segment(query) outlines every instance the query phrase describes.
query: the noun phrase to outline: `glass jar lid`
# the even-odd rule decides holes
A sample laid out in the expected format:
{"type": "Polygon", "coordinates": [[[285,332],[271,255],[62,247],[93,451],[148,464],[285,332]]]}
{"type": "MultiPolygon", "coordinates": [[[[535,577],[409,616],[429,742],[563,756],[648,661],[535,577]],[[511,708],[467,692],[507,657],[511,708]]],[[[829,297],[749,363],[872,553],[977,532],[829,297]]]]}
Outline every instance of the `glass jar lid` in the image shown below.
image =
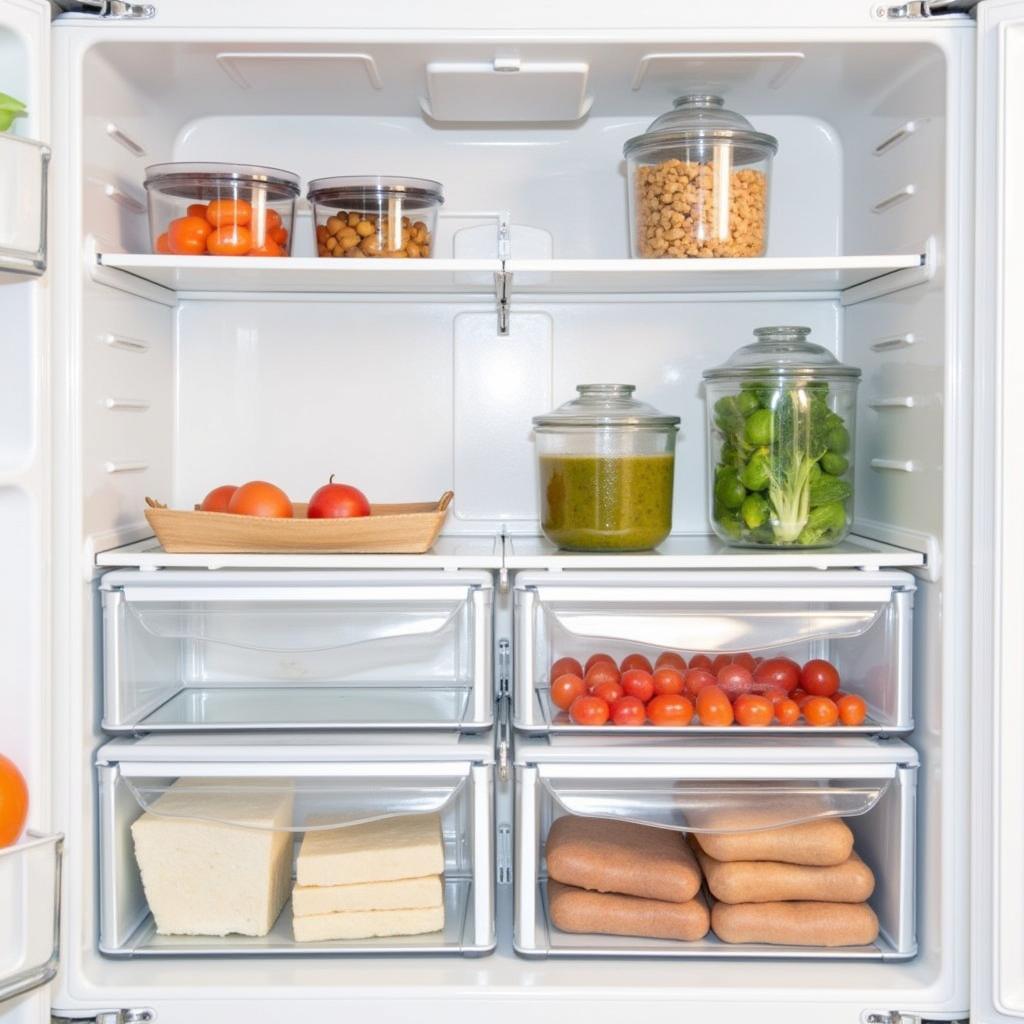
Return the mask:
{"type": "Polygon", "coordinates": [[[802,376],[820,379],[840,379],[859,378],[862,370],[841,363],[825,348],[806,340],[812,329],[802,326],[769,326],[755,329],[756,342],[740,348],[722,365],[705,371],[703,375],[706,379],[735,378],[760,378],[780,376],[802,376]]]}
{"type": "Polygon", "coordinates": [[[170,195],[185,198],[200,198],[199,191],[212,185],[228,182],[250,187],[265,187],[271,199],[291,199],[300,193],[300,180],[298,175],[285,170],[264,166],[206,162],[152,164],[146,168],[145,187],[158,189],[170,195]]]}
{"type": "Polygon", "coordinates": [[[534,417],[533,422],[537,428],[594,427],[676,427],[681,422],[679,417],[666,415],[648,404],[632,398],[635,385],[619,384],[585,384],[577,386],[578,396],[545,415],[534,417]]]}
{"type": "Polygon", "coordinates": [[[777,151],[778,143],[776,138],[768,134],[757,132],[745,117],[724,107],[724,99],[715,95],[692,94],[677,98],[674,103],[674,109],[663,114],[654,121],[643,134],[633,137],[624,144],[624,156],[639,154],[668,145],[688,143],[727,144],[733,146],[733,161],[739,164],[757,161],[777,151]]]}
{"type": "Polygon", "coordinates": [[[320,178],[310,181],[308,188],[308,198],[314,202],[330,202],[337,199],[360,200],[372,197],[395,195],[426,204],[440,204],[444,203],[443,186],[439,182],[429,179],[375,175],[339,176],[320,178]]]}

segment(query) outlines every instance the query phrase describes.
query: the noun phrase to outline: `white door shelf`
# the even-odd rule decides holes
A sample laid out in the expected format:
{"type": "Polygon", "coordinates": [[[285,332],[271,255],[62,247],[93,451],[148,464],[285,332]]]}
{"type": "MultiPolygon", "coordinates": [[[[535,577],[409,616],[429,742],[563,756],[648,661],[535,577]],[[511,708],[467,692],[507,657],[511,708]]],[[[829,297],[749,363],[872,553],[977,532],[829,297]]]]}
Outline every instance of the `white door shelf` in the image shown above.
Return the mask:
{"type": "Polygon", "coordinates": [[[58,963],[60,907],[60,874],[63,840],[62,835],[44,835],[28,832],[19,843],[0,850],[0,958],[0,1002],[45,984],[56,975],[58,963]]]}
{"type": "Polygon", "coordinates": [[[41,275],[46,269],[46,230],[47,184],[50,149],[40,142],[6,133],[0,133],[0,180],[5,184],[0,196],[0,270],[31,275],[41,275]]]}

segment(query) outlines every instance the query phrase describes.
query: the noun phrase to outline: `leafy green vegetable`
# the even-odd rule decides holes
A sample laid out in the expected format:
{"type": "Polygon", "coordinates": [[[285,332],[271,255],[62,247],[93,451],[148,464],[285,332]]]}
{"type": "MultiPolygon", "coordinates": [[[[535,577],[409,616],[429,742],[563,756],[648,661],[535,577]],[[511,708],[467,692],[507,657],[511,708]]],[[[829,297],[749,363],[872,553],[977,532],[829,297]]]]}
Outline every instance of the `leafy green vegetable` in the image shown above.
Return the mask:
{"type": "Polygon", "coordinates": [[[810,487],[810,505],[812,509],[828,503],[843,502],[852,495],[853,489],[847,482],[826,474],[811,482],[810,487]]]}
{"type": "Polygon", "coordinates": [[[26,115],[26,107],[24,103],[19,100],[4,93],[0,92],[0,132],[5,132],[10,128],[15,118],[26,115]]]}

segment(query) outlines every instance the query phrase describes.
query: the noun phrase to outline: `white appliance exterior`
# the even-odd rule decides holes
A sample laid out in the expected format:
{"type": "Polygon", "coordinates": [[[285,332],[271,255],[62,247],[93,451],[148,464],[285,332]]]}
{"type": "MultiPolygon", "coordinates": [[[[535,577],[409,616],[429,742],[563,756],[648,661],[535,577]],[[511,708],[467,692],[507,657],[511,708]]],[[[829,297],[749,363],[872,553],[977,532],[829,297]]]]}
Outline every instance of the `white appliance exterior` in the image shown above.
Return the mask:
{"type": "MultiPolygon", "coordinates": [[[[963,17],[899,18],[861,0],[644,4],[521,1],[500,8],[453,0],[426,9],[410,0],[337,12],[329,3],[216,5],[198,0],[157,0],[153,19],[63,16],[49,34],[43,0],[0,0],[0,43],[18,36],[34,133],[54,147],[48,274],[0,287],[0,310],[20,343],[0,352],[0,367],[32,394],[18,455],[0,459],[1,534],[13,538],[0,591],[17,669],[0,679],[0,693],[17,712],[0,721],[0,747],[28,767],[34,829],[65,833],[61,973],[49,988],[0,1006],[4,1024],[132,1010],[136,1020],[272,1022],[341,1013],[377,1021],[557,1020],[572,1012],[594,1021],[758,1018],[770,1024],[972,1018],[994,1024],[1024,1016],[1020,745],[1009,731],[1021,718],[1015,679],[1020,613],[1014,455],[1014,248],[1013,161],[1020,128],[1013,116],[1024,16],[1021,0],[982,0],[977,24],[963,17]],[[916,728],[909,741],[920,753],[918,958],[906,964],[637,963],[527,962],[511,952],[511,886],[499,885],[499,952],[479,961],[366,960],[271,962],[110,962],[96,952],[96,798],[90,764],[99,745],[97,563],[131,565],[110,550],[145,538],[143,495],[186,503],[234,466],[239,476],[264,475],[299,493],[334,465],[335,401],[374,431],[344,470],[387,499],[396,479],[422,497],[454,484],[459,504],[436,557],[449,568],[556,569],[570,561],[537,543],[532,464],[524,424],[592,373],[632,377],[655,405],[681,405],[690,440],[679,452],[674,569],[723,566],[699,538],[704,528],[703,406],[692,382],[746,339],[752,325],[798,319],[847,361],[863,366],[856,533],[915,552],[918,578],[916,728]],[[617,181],[583,176],[607,222],[597,231],[581,209],[553,201],[545,189],[565,156],[555,128],[460,129],[458,145],[422,120],[414,82],[421,64],[515,48],[576,62],[592,54],[591,115],[571,132],[580,175],[614,155],[621,140],[665,108],[672,95],[645,54],[714,53],[731,101],[784,143],[776,166],[771,256],[783,277],[736,287],[704,276],[674,295],[621,257],[626,198],[617,181]],[[338,138],[353,140],[358,125],[362,160],[429,152],[452,191],[447,231],[459,292],[419,279],[383,276],[368,295],[355,279],[314,295],[172,289],[146,281],[144,265],[116,256],[146,251],[141,168],[165,158],[291,160],[304,179],[336,171],[338,138]],[[364,78],[354,99],[377,117],[361,125],[315,73],[277,101],[254,99],[211,55],[255,49],[278,56],[255,62],[259,84],[271,91],[296,53],[331,49],[364,78]],[[900,259],[898,288],[825,276],[807,289],[808,257],[835,262],[866,253],[927,254],[924,268],[900,259]],[[302,413],[276,432],[252,409],[222,399],[237,392],[302,413]],[[509,337],[500,337],[490,276],[501,268],[513,272],[509,337]],[[971,760],[970,711],[990,678],[992,721],[975,719],[971,760]],[[890,83],[869,113],[856,102],[876,81],[890,83]],[[799,51],[808,55],[804,83],[786,91],[799,51]],[[511,253],[504,268],[496,225],[510,224],[511,253]],[[155,59],[149,44],[175,49],[184,63],[155,59]],[[377,60],[382,90],[352,53],[377,60]],[[523,152],[539,170],[536,180],[523,173],[523,152]],[[510,131],[504,151],[487,135],[510,131]],[[202,90],[216,114],[202,118],[202,90]]],[[[510,613],[498,608],[495,639],[509,637],[510,613]]],[[[623,568],[657,568],[653,555],[618,562],[623,568]]]]}

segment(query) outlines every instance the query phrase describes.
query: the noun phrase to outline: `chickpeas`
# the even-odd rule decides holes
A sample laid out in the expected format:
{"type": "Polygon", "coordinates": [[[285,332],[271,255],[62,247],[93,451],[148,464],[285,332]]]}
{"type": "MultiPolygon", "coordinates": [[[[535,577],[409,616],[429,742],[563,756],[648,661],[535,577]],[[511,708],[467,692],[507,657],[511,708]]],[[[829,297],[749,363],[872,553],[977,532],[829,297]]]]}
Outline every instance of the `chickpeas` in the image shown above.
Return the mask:
{"type": "Polygon", "coordinates": [[[767,191],[765,173],[752,169],[731,170],[726,194],[721,196],[715,165],[671,159],[658,164],[637,166],[635,180],[636,236],[637,255],[644,258],[733,257],[759,256],[764,253],[767,191]],[[720,218],[718,211],[727,208],[727,216],[720,218]]]}
{"type": "Polygon", "coordinates": [[[393,234],[388,218],[354,212],[340,211],[316,227],[318,256],[325,257],[368,258],[425,258],[430,256],[431,238],[425,223],[402,216],[397,237],[393,234]]]}

